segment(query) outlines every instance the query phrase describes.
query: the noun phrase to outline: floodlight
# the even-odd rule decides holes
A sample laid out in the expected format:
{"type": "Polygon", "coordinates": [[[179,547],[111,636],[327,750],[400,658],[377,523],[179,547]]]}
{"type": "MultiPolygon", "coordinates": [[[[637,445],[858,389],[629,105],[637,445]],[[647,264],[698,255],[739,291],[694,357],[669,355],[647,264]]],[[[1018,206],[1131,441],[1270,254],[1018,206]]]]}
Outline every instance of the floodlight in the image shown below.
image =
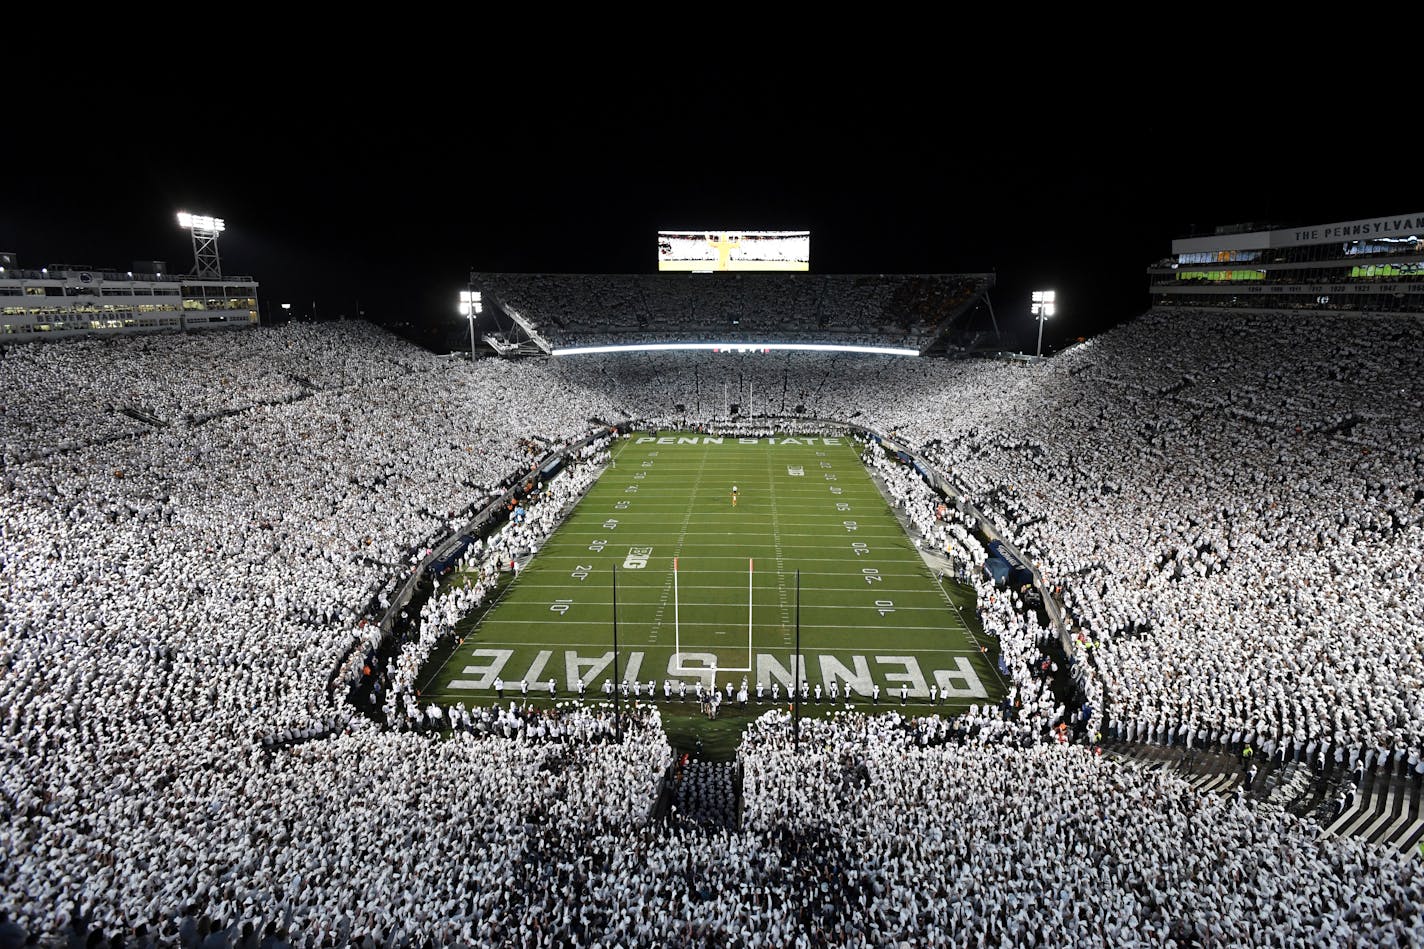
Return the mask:
{"type": "Polygon", "coordinates": [[[194,215],[187,212],[178,212],[178,222],[182,228],[214,234],[220,233],[225,230],[225,223],[223,219],[205,215],[194,215]]]}
{"type": "MultiPolygon", "coordinates": [[[[475,342],[475,325],[474,316],[482,314],[482,295],[481,291],[469,289],[459,291],[457,310],[461,316],[469,319],[470,341],[470,357],[472,365],[476,359],[475,342]]],[[[470,286],[473,286],[473,273],[470,286]]]]}
{"type": "Polygon", "coordinates": [[[280,307],[286,311],[291,311],[292,304],[288,303],[282,303],[280,307]]]}
{"type": "Polygon", "coordinates": [[[195,215],[185,211],[179,211],[177,217],[180,227],[189,230],[192,238],[195,264],[193,273],[198,276],[221,278],[221,262],[218,247],[218,237],[225,229],[225,223],[223,219],[207,215],[195,215]]]}
{"type": "Polygon", "coordinates": [[[1041,357],[1041,349],[1044,321],[1054,315],[1056,311],[1056,291],[1050,290],[1032,291],[1032,299],[1031,312],[1036,318],[1039,324],[1037,356],[1041,357]]]}
{"type": "Polygon", "coordinates": [[[471,305],[473,301],[473,311],[476,316],[482,313],[482,296],[481,291],[461,290],[459,296],[458,311],[460,315],[468,318],[471,314],[471,305]]]}
{"type": "Polygon", "coordinates": [[[1033,291],[1032,296],[1033,307],[1032,311],[1034,315],[1040,315],[1044,317],[1052,317],[1056,310],[1056,291],[1047,290],[1045,291],[1033,291]]]}

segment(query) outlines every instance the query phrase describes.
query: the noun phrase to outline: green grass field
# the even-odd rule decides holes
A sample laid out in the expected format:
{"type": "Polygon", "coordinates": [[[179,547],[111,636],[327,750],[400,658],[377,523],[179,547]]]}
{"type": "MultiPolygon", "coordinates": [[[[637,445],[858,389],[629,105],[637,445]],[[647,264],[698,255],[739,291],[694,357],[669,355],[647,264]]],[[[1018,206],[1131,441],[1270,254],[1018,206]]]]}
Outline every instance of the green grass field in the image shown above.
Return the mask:
{"type": "Polygon", "coordinates": [[[943,693],[932,710],[952,714],[973,702],[998,701],[1004,692],[992,652],[983,655],[965,620],[972,620],[972,591],[936,581],[860,461],[854,441],[844,438],[709,439],[699,435],[659,433],[618,441],[611,465],[548,542],[487,611],[464,624],[460,646],[436,658],[422,676],[424,697],[448,704],[493,702],[496,675],[504,681],[506,698],[520,695],[520,680],[528,679],[530,699],[547,703],[551,676],[563,701],[573,697],[576,680],[585,681],[588,699],[604,699],[603,682],[613,676],[613,577],[616,569],[619,677],[625,682],[654,680],[671,741],[685,748],[700,736],[710,756],[728,753],[745,722],[771,706],[773,684],[784,706],[793,677],[798,569],[800,573],[800,631],[804,681],[824,688],[822,704],[809,703],[808,715],[844,706],[847,686],[856,692],[855,706],[871,710],[871,687],[880,685],[879,709],[899,708],[901,685],[908,686],[910,712],[929,712],[931,685],[943,693]],[[725,702],[716,724],[698,714],[693,684],[740,685],[745,676],[751,693],[746,711],[725,702]],[[663,702],[663,680],[673,680],[673,701],[663,702]],[[677,682],[688,682],[688,701],[678,702],[677,682]],[[828,696],[833,681],[842,700],[833,706],[828,696]],[[766,687],[759,705],[756,684],[766,687]]]}

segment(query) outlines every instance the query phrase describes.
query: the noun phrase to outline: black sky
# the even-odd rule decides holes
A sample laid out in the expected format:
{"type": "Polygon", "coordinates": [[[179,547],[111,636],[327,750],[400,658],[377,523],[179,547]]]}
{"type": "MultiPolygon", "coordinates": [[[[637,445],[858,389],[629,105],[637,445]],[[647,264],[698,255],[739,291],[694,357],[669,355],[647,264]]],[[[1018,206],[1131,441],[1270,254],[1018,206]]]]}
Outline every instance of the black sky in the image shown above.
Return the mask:
{"type": "Polygon", "coordinates": [[[338,70],[326,61],[280,67],[282,81],[220,80],[198,99],[137,85],[92,87],[69,76],[34,96],[42,118],[18,126],[44,135],[0,149],[0,250],[16,251],[25,267],[67,262],[126,267],[134,260],[160,258],[186,270],[192,254],[173,217],[179,208],[223,216],[225,270],[257,276],[265,302],[319,306],[320,315],[353,314],[357,298],[370,319],[462,331],[451,304],[468,271],[652,272],[658,227],[805,228],[812,230],[812,269],[821,272],[944,272],[994,270],[1000,281],[993,300],[1004,325],[1028,330],[1027,294],[1039,285],[1059,289],[1062,316],[1048,327],[1050,341],[1097,332],[1146,308],[1144,267],[1166,254],[1172,237],[1234,221],[1319,222],[1411,210],[1407,193],[1369,175],[1335,147],[1313,111],[1287,117],[1280,109],[1167,109],[1173,95],[1147,81],[1080,85],[1027,101],[1011,88],[956,95],[954,82],[872,82],[857,72],[729,84],[651,67],[638,77],[523,83],[518,70],[486,70],[475,83],[452,67],[375,73],[338,70]]]}

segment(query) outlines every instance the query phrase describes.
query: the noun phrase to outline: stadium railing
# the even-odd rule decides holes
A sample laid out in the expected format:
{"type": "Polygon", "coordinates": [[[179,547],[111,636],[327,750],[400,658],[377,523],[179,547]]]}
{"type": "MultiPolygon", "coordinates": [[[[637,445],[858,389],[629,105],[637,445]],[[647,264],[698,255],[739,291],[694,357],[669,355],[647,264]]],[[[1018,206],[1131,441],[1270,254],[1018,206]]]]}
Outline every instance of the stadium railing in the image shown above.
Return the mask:
{"type": "MultiPolygon", "coordinates": [[[[521,483],[533,472],[538,472],[555,459],[565,463],[571,455],[595,440],[608,434],[608,428],[598,428],[563,447],[546,453],[537,460],[531,468],[512,472],[512,485],[503,493],[486,504],[458,529],[443,531],[427,540],[424,546],[429,552],[405,575],[387,607],[376,622],[380,631],[374,647],[381,648],[394,629],[396,620],[413,599],[419,584],[434,564],[449,557],[452,549],[484,534],[507,517],[509,502],[521,496],[521,483]]],[[[370,647],[357,638],[334,665],[328,680],[328,693],[337,688],[342,669],[347,666],[355,650],[370,647]]]]}

